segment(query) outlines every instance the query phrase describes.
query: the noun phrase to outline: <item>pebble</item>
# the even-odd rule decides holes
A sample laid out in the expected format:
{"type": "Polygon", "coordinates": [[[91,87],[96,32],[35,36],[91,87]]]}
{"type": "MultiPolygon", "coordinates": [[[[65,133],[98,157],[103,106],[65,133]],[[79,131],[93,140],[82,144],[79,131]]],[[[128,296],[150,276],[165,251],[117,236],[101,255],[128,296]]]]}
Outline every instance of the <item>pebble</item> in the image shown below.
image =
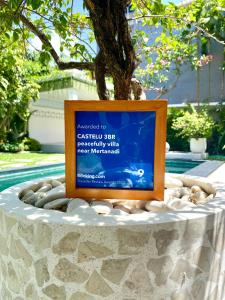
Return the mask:
{"type": "Polygon", "coordinates": [[[27,192],[31,191],[35,192],[42,186],[42,182],[38,182],[40,183],[36,183],[27,187],[26,189],[22,190],[19,194],[19,198],[22,199],[27,193],[27,192]]]}
{"type": "Polygon", "coordinates": [[[77,209],[85,210],[85,209],[89,207],[89,205],[85,200],[78,198],[74,198],[76,199],[71,199],[71,200],[68,204],[67,209],[67,213],[70,213],[76,210],[77,209]]]}
{"type": "Polygon", "coordinates": [[[134,201],[135,205],[135,208],[142,209],[144,209],[146,204],[148,201],[142,200],[137,200],[132,200],[132,203],[134,201]]]}
{"type": "MultiPolygon", "coordinates": [[[[64,192],[65,194],[65,184],[62,184],[52,189],[47,192],[47,196],[51,195],[55,195],[53,194],[60,192],[64,192]]],[[[63,198],[65,198],[64,196],[63,198]]]]}
{"type": "Polygon", "coordinates": [[[52,187],[54,188],[62,184],[63,183],[58,180],[52,180],[51,183],[52,187]]]}
{"type": "Polygon", "coordinates": [[[41,188],[36,191],[38,192],[47,192],[51,190],[52,189],[52,185],[48,183],[46,184],[44,184],[41,188]]]}
{"type": "Polygon", "coordinates": [[[179,177],[182,181],[184,185],[185,186],[187,187],[198,186],[208,194],[214,194],[215,196],[216,191],[214,187],[208,182],[202,178],[200,179],[196,178],[192,178],[186,175],[180,175],[179,177]]]}
{"type": "Polygon", "coordinates": [[[164,192],[164,201],[166,202],[170,200],[171,198],[176,197],[176,198],[180,198],[181,194],[179,190],[180,189],[173,189],[169,188],[171,189],[165,189],[164,192]]]}
{"type": "Polygon", "coordinates": [[[56,179],[62,183],[65,183],[65,176],[61,177],[56,179]]]}
{"type": "Polygon", "coordinates": [[[35,192],[39,191],[37,190],[41,188],[40,187],[44,186],[43,185],[43,182],[38,182],[40,183],[36,183],[32,185],[31,184],[31,189],[35,192]]]}
{"type": "Polygon", "coordinates": [[[154,201],[148,201],[145,206],[145,209],[148,211],[157,212],[162,213],[170,210],[164,202],[162,201],[152,200],[154,201]]]}
{"type": "Polygon", "coordinates": [[[40,199],[38,199],[38,200],[35,204],[36,207],[43,208],[46,203],[47,205],[47,203],[57,199],[64,198],[65,198],[65,192],[58,192],[56,193],[48,195],[47,193],[47,196],[40,199]]]}
{"type": "Polygon", "coordinates": [[[129,214],[132,208],[128,207],[124,205],[117,205],[113,207],[115,208],[113,209],[117,209],[125,212],[129,214]]]}
{"type": "Polygon", "coordinates": [[[45,204],[43,208],[46,209],[56,209],[61,207],[67,204],[71,201],[69,198],[60,198],[62,199],[57,199],[46,204],[45,204]]]}
{"type": "Polygon", "coordinates": [[[183,187],[183,182],[180,180],[176,178],[174,178],[170,176],[169,177],[166,173],[165,178],[165,188],[174,188],[183,187]]]}
{"type": "Polygon", "coordinates": [[[121,205],[125,207],[130,210],[130,209],[134,208],[138,208],[142,209],[144,208],[146,203],[148,202],[144,200],[111,200],[111,202],[113,205],[114,206],[119,206],[121,205]]]}
{"type": "Polygon", "coordinates": [[[38,199],[39,200],[40,200],[47,197],[47,194],[44,192],[39,192],[41,193],[37,193],[38,199]]]}
{"type": "Polygon", "coordinates": [[[185,196],[181,197],[181,200],[184,201],[191,201],[190,196],[191,195],[183,195],[185,196]]]}
{"type": "Polygon", "coordinates": [[[34,194],[34,191],[29,189],[30,190],[27,190],[21,199],[24,203],[26,200],[27,199],[32,195],[34,194]]]}
{"type": "Polygon", "coordinates": [[[154,200],[150,201],[136,200],[126,200],[110,199],[102,201],[93,201],[90,206],[86,200],[78,198],[65,198],[65,177],[40,182],[29,186],[20,192],[19,197],[24,203],[47,209],[57,209],[66,212],[71,215],[95,215],[100,214],[124,216],[131,214],[137,214],[155,212],[161,213],[173,210],[182,210],[193,209],[197,205],[204,204],[213,199],[215,195],[215,190],[212,185],[206,182],[191,178],[184,175],[178,178],[173,177],[166,174],[165,181],[164,201],[160,201],[154,200]]]}
{"type": "Polygon", "coordinates": [[[109,214],[113,208],[113,205],[111,203],[102,201],[95,201],[91,203],[91,208],[92,208],[97,212],[95,213],[102,214],[109,214]]]}
{"type": "Polygon", "coordinates": [[[38,195],[37,194],[33,194],[31,195],[27,198],[24,200],[24,203],[28,204],[33,205],[37,202],[38,198],[38,195]]]}
{"type": "Polygon", "coordinates": [[[197,192],[196,192],[191,195],[191,197],[190,197],[192,202],[198,204],[198,202],[202,201],[206,201],[205,200],[208,196],[205,192],[201,191],[197,192]]]}
{"type": "Polygon", "coordinates": [[[179,199],[180,198],[182,198],[184,196],[190,196],[191,192],[190,188],[186,187],[183,187],[179,189],[180,195],[179,199]]]}
{"type": "Polygon", "coordinates": [[[173,210],[178,210],[185,209],[183,210],[190,209],[191,209],[197,206],[192,203],[193,202],[184,201],[180,199],[172,199],[174,200],[170,200],[167,204],[168,207],[173,210]]]}
{"type": "Polygon", "coordinates": [[[201,192],[202,190],[199,186],[195,185],[191,187],[191,193],[201,192]]]}

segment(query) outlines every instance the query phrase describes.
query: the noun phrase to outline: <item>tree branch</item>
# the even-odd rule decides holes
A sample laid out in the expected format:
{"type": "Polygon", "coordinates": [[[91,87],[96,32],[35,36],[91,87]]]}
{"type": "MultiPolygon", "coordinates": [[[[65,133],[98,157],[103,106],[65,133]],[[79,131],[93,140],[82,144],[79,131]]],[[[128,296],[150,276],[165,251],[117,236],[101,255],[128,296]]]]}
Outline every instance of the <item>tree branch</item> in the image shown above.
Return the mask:
{"type": "Polygon", "coordinates": [[[167,19],[171,19],[179,21],[183,21],[186,25],[191,25],[193,26],[200,31],[210,38],[214,39],[217,42],[223,45],[225,45],[225,42],[219,39],[214,35],[208,32],[208,31],[201,27],[197,25],[182,18],[178,18],[171,15],[167,15],[157,14],[155,15],[144,15],[137,17],[133,18],[129,18],[128,21],[137,20],[147,18],[152,18],[167,19]]]}
{"type": "MultiPolygon", "coordinates": [[[[20,12],[20,14],[18,11],[18,16],[22,23],[32,32],[38,37],[48,50],[56,63],[60,70],[71,69],[76,68],[74,69],[83,70],[87,70],[94,71],[94,63],[92,62],[73,62],[75,61],[65,62],[61,61],[60,57],[59,56],[49,40],[45,34],[39,29],[27,18],[20,12]]],[[[6,1],[4,0],[0,0],[0,6],[4,7],[8,6],[6,1]]]]}
{"type": "MultiPolygon", "coordinates": [[[[69,31],[71,34],[87,46],[93,53],[94,54],[96,55],[96,53],[94,49],[92,48],[90,44],[83,39],[77,35],[72,31],[69,31]]],[[[52,24],[54,22],[49,18],[48,18],[45,16],[33,10],[28,8],[29,7],[24,7],[24,9],[30,12],[39,16],[48,22],[52,24]]],[[[70,24],[71,28],[75,27],[73,22],[70,22],[70,24]]],[[[89,52],[88,54],[91,56],[89,52]]],[[[86,51],[88,52],[87,49],[86,51]]]]}
{"type": "Polygon", "coordinates": [[[39,38],[42,42],[47,48],[52,56],[56,64],[58,65],[59,69],[63,70],[67,69],[71,69],[76,68],[74,69],[84,70],[84,69],[93,71],[94,69],[94,64],[91,62],[72,62],[74,61],[69,62],[65,62],[61,61],[61,60],[55,49],[53,47],[51,43],[44,33],[37,28],[31,21],[27,19],[24,15],[20,14],[20,19],[27,28],[31,31],[37,36],[39,37],[39,38]]]}

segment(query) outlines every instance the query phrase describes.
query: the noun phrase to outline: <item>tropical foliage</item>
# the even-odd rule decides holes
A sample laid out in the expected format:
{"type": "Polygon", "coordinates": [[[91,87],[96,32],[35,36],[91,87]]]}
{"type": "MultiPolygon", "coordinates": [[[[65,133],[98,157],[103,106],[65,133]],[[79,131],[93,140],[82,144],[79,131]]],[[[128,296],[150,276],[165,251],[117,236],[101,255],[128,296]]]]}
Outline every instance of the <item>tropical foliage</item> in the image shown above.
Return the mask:
{"type": "MultiPolygon", "coordinates": [[[[170,83],[170,88],[175,86],[181,73],[181,66],[188,62],[197,70],[209,63],[214,59],[210,52],[210,44],[212,40],[221,45],[225,46],[224,35],[225,24],[224,20],[225,8],[225,0],[195,0],[187,5],[176,5],[170,2],[166,5],[160,0],[151,1],[147,0],[84,0],[83,4],[85,9],[82,13],[77,11],[77,2],[69,0],[52,1],[48,0],[0,0],[0,140],[13,141],[27,134],[27,124],[30,114],[28,107],[30,101],[38,98],[38,86],[34,79],[39,78],[49,72],[54,63],[60,70],[73,69],[84,70],[96,79],[97,89],[100,99],[110,99],[110,94],[107,89],[106,80],[110,79],[114,85],[114,99],[130,99],[133,93],[138,100],[141,96],[142,88],[134,84],[133,77],[138,77],[143,85],[156,91],[161,95],[167,91],[166,83],[172,70],[176,76],[174,82],[170,83]],[[35,40],[41,40],[41,49],[36,49],[35,40]],[[60,40],[60,45],[56,46],[55,39],[60,40]],[[128,9],[132,12],[127,14],[128,9]]],[[[200,134],[206,136],[210,134],[212,124],[204,112],[199,115],[192,112],[186,114],[186,120],[190,117],[195,126],[189,132],[185,131],[183,135],[188,136],[196,134],[195,129],[200,134]],[[203,120],[207,122],[208,126],[203,126],[203,120]]],[[[224,135],[219,126],[217,131],[221,137],[220,145],[224,145],[224,135]]],[[[174,130],[171,126],[171,137],[174,130]]]]}
{"type": "Polygon", "coordinates": [[[29,69],[26,65],[26,63],[23,58],[23,53],[21,52],[21,48],[18,43],[10,43],[8,39],[1,38],[0,41],[0,112],[0,140],[16,140],[21,131],[23,132],[26,121],[29,115],[29,101],[38,99],[38,84],[33,81],[29,69]]]}
{"type": "Polygon", "coordinates": [[[207,138],[211,136],[214,123],[212,117],[210,117],[205,109],[200,109],[202,110],[198,111],[192,106],[189,106],[189,107],[191,111],[185,111],[182,116],[179,117],[175,119],[171,127],[177,131],[177,135],[180,136],[188,138],[197,138],[195,139],[202,138],[207,138]]]}
{"type": "MultiPolygon", "coordinates": [[[[167,6],[159,1],[135,0],[133,2],[134,15],[134,19],[141,21],[141,29],[137,30],[134,37],[137,41],[138,51],[140,61],[144,56],[146,63],[145,67],[141,64],[137,70],[138,74],[146,85],[162,94],[167,92],[165,85],[169,78],[171,71],[176,75],[174,81],[169,85],[172,89],[176,84],[181,73],[181,66],[186,63],[189,63],[193,69],[198,69],[210,63],[214,58],[210,52],[210,45],[212,41],[216,41],[219,45],[225,45],[224,35],[225,29],[225,24],[224,20],[225,14],[225,0],[211,0],[207,1],[201,0],[197,0],[193,1],[187,5],[181,5],[177,6],[170,2],[167,6]],[[143,31],[143,28],[153,28],[149,31],[143,31]],[[152,35],[156,37],[152,41],[152,35]]],[[[224,66],[219,67],[224,68],[224,66]]]]}
{"type": "Polygon", "coordinates": [[[25,1],[17,0],[0,0],[1,33],[11,33],[15,41],[22,37],[32,43],[28,36],[29,31],[41,40],[42,46],[40,57],[41,61],[47,63],[52,57],[59,69],[67,69],[74,68],[87,71],[95,74],[99,97],[104,100],[109,98],[105,79],[111,77],[114,85],[114,99],[129,99],[131,96],[132,78],[139,67],[137,72],[148,87],[155,88],[163,92],[163,83],[168,80],[168,74],[172,69],[178,77],[181,65],[188,61],[196,68],[208,63],[213,59],[208,48],[209,41],[213,40],[224,46],[224,0],[194,0],[188,5],[163,4],[161,0],[150,1],[146,0],[113,0],[109,1],[83,0],[86,9],[83,14],[76,11],[76,1],[62,0],[58,1],[34,0],[25,1]],[[154,34],[151,30],[147,35],[144,31],[145,26],[152,28],[160,28],[154,40],[154,34]],[[138,22],[138,28],[132,35],[129,28],[132,22],[138,22]],[[60,48],[56,49],[53,39],[55,35],[60,37],[60,48]],[[203,50],[200,56],[198,49],[199,42],[203,50]],[[133,13],[127,15],[127,8],[131,8],[133,13]],[[148,65],[141,64],[144,57],[148,65]],[[153,44],[148,42],[153,39],[153,44]],[[98,46],[98,52],[96,48],[96,42],[98,46]]]}

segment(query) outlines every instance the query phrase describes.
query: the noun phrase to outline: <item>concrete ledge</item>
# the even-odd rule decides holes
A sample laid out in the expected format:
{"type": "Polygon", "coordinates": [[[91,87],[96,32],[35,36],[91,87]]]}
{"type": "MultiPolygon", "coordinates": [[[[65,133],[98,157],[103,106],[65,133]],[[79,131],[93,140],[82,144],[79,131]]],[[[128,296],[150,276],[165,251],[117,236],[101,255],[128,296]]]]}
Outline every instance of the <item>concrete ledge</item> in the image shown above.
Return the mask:
{"type": "Polygon", "coordinates": [[[212,173],[216,171],[224,162],[220,161],[216,161],[212,160],[214,161],[207,161],[201,164],[200,165],[193,168],[186,172],[185,173],[185,174],[190,175],[196,176],[207,177],[212,173]]]}
{"type": "MultiPolygon", "coordinates": [[[[0,224],[1,228],[0,239],[0,289],[2,299],[52,299],[69,300],[73,299],[110,300],[122,300],[127,299],[148,300],[150,295],[151,300],[168,299],[209,299],[224,300],[225,272],[225,192],[224,185],[216,183],[211,184],[217,191],[216,197],[205,205],[201,205],[190,211],[157,213],[122,216],[70,216],[62,212],[45,210],[25,204],[18,199],[18,193],[28,185],[37,182],[36,180],[11,187],[0,194],[0,224]]],[[[199,177],[185,176],[190,180],[209,185],[208,181],[199,177]]],[[[182,179],[184,175],[173,175],[182,179]]]]}
{"type": "Polygon", "coordinates": [[[166,158],[169,159],[175,159],[192,160],[200,160],[207,159],[208,155],[207,153],[198,153],[186,152],[170,151],[166,153],[166,158]]]}
{"type": "Polygon", "coordinates": [[[65,147],[63,143],[56,143],[54,144],[44,144],[40,145],[42,146],[42,151],[48,153],[65,153],[65,147]]]}

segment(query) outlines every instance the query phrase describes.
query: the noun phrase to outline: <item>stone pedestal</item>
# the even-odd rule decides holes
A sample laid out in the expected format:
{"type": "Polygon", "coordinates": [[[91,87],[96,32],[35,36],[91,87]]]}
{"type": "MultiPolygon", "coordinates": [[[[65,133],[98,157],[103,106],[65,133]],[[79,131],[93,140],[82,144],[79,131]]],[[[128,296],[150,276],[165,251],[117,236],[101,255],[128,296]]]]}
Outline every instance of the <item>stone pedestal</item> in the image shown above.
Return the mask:
{"type": "Polygon", "coordinates": [[[181,212],[151,213],[123,216],[88,216],[84,217],[70,216],[60,212],[43,210],[25,204],[18,200],[18,193],[26,184],[22,184],[6,190],[0,194],[0,292],[2,299],[21,299],[44,300],[50,299],[67,300],[97,300],[104,299],[111,300],[115,299],[120,300],[157,300],[161,299],[170,300],[193,299],[224,300],[225,272],[225,194],[224,187],[218,184],[214,185],[217,190],[216,198],[205,205],[200,205],[193,211],[181,212]]]}

